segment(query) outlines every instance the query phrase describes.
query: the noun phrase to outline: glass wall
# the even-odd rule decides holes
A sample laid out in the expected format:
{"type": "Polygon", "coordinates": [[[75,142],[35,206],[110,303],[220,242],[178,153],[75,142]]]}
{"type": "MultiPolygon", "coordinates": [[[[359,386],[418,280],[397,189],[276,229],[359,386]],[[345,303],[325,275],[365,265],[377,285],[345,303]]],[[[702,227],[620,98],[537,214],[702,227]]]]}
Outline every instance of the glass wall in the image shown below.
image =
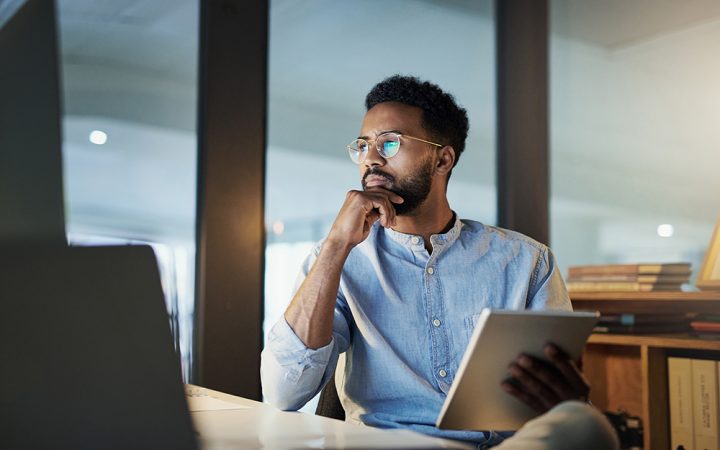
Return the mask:
{"type": "Polygon", "coordinates": [[[680,2],[553,0],[551,4],[551,97],[552,199],[551,203],[552,245],[562,266],[592,263],[653,262],[690,261],[696,274],[720,209],[720,126],[720,13],[720,4],[710,1],[680,2]]]}
{"type": "Polygon", "coordinates": [[[184,375],[187,380],[191,360],[194,284],[196,161],[196,99],[198,28],[198,0],[103,2],[87,0],[59,0],[58,5],[60,25],[62,74],[64,94],[63,151],[68,241],[77,245],[144,243],[152,245],[157,255],[176,345],[182,357],[184,375]]]}
{"type": "Polygon", "coordinates": [[[449,184],[448,194],[451,206],[461,217],[494,224],[496,220],[495,201],[495,84],[493,11],[491,1],[457,0],[408,0],[389,2],[377,0],[358,2],[272,0],[271,7],[269,69],[269,121],[266,204],[268,243],[266,254],[265,333],[278,320],[290,300],[300,265],[314,243],[324,237],[344,200],[347,190],[361,188],[356,166],[349,159],[345,146],[358,135],[364,114],[364,97],[374,84],[393,74],[409,74],[433,81],[454,95],[459,103],[467,109],[470,117],[470,134],[465,152],[449,184]]]}

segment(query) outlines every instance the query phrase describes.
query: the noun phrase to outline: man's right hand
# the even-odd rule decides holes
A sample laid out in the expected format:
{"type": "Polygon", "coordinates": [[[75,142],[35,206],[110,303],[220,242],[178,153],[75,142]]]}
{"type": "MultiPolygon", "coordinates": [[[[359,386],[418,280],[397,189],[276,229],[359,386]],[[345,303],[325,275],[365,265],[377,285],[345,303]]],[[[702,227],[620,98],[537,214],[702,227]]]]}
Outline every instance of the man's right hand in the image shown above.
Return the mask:
{"type": "Polygon", "coordinates": [[[313,266],[293,298],[285,313],[285,318],[289,326],[308,348],[317,349],[327,345],[331,342],[335,303],[337,297],[342,269],[350,250],[368,237],[372,224],[378,220],[386,227],[394,226],[396,213],[393,204],[403,203],[403,198],[381,187],[375,186],[365,191],[350,191],[313,266]]]}
{"type": "Polygon", "coordinates": [[[334,222],[329,234],[327,240],[350,249],[357,245],[366,239],[373,224],[379,220],[381,225],[387,228],[395,225],[396,215],[394,204],[404,203],[402,197],[386,189],[379,187],[374,187],[365,191],[351,190],[347,195],[344,203],[334,222]]]}

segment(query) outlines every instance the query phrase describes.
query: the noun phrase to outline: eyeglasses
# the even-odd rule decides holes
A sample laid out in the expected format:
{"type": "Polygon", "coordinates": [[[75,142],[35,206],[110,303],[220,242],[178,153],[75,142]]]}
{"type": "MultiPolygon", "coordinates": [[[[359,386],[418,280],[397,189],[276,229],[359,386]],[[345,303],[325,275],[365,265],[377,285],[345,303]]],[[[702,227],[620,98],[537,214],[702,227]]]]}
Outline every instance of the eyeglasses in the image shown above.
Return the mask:
{"type": "Polygon", "coordinates": [[[445,147],[439,144],[405,134],[394,132],[386,132],[377,136],[377,138],[369,140],[363,139],[357,139],[351,142],[347,147],[350,157],[355,164],[360,164],[365,160],[371,144],[374,142],[378,152],[383,158],[388,159],[397,155],[400,149],[401,137],[418,141],[432,145],[439,148],[445,147]]]}

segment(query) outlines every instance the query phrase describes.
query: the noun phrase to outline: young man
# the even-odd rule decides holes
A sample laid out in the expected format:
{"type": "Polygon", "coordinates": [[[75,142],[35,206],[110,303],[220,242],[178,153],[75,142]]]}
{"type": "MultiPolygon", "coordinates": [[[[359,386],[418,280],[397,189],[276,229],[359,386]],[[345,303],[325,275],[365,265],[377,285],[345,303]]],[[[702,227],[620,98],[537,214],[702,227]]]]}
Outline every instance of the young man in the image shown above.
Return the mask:
{"type": "MultiPolygon", "coordinates": [[[[347,146],[351,158],[358,166],[363,190],[349,192],[326,239],[317,245],[303,266],[304,277],[283,317],[273,328],[262,359],[262,380],[266,398],[281,409],[296,410],[318,393],[333,373],[339,354],[346,351],[347,361],[339,395],[349,421],[387,428],[408,428],[432,435],[493,446],[503,438],[494,432],[440,430],[433,426],[454,378],[481,309],[487,307],[507,309],[571,309],[569,298],[551,252],[546,246],[518,233],[459,218],[451,209],[446,194],[448,180],[463,151],[468,130],[467,114],[450,96],[435,85],[412,77],[393,76],[377,84],[366,97],[366,112],[359,137],[347,146]]],[[[566,400],[587,400],[589,387],[575,365],[556,348],[547,347],[552,366],[521,356],[508,368],[515,381],[498,386],[543,413],[566,400]]]]}

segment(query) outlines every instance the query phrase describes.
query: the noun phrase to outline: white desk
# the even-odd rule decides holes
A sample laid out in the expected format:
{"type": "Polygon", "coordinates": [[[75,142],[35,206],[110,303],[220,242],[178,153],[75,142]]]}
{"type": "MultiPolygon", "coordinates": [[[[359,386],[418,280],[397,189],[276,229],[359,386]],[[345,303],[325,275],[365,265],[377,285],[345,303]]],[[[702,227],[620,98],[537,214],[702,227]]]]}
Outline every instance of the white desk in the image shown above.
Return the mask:
{"type": "Polygon", "coordinates": [[[385,430],[359,425],[352,424],[311,414],[280,411],[270,405],[187,384],[188,402],[195,427],[199,434],[202,448],[206,450],[233,449],[291,449],[312,448],[316,449],[331,448],[335,449],[382,448],[441,448],[467,449],[474,448],[455,441],[434,438],[406,430],[385,430]]]}

